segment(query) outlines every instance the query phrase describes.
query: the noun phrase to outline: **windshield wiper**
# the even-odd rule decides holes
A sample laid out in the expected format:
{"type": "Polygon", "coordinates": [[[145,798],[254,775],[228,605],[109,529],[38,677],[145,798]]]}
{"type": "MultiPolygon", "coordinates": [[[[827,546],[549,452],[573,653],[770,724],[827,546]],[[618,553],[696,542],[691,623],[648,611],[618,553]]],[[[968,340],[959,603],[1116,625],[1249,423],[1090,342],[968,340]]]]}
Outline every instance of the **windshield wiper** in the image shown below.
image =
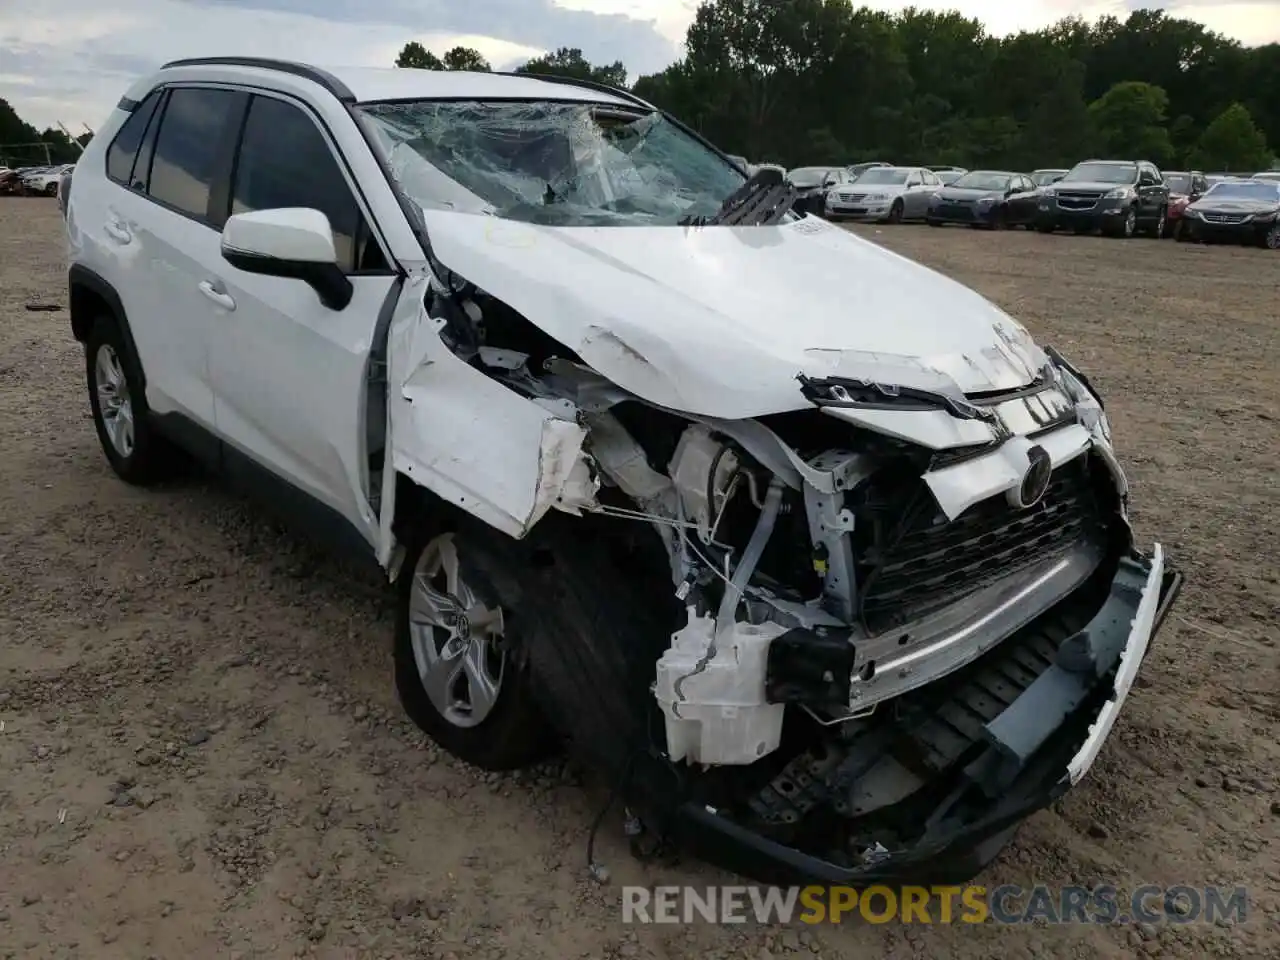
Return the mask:
{"type": "Polygon", "coordinates": [[[743,185],[724,200],[718,212],[710,217],[690,216],[677,221],[679,226],[707,226],[711,225],[760,226],[773,225],[781,221],[790,210],[797,196],[797,191],[778,169],[764,168],[752,175],[743,185]]]}

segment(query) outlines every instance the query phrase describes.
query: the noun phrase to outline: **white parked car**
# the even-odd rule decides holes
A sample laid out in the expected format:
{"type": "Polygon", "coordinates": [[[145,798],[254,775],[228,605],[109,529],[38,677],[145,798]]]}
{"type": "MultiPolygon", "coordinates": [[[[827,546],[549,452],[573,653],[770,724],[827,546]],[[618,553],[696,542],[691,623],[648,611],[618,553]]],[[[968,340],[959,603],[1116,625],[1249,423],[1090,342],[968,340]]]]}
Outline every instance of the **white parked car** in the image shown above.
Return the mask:
{"type": "Polygon", "coordinates": [[[58,187],[63,177],[71,174],[74,169],[74,164],[67,164],[43,169],[27,175],[22,178],[23,188],[29,194],[37,194],[51,196],[56,196],[58,192],[58,187]]]}
{"type": "Polygon", "coordinates": [[[219,58],[175,62],[133,86],[86,149],[66,197],[72,331],[85,348],[89,403],[104,454],[121,479],[144,485],[190,456],[384,571],[397,584],[394,677],[407,713],[445,748],[482,768],[520,767],[563,743],[605,769],[642,823],[680,845],[751,875],[791,873],[850,883],[912,870],[918,860],[967,876],[993,857],[1022,819],[1079,780],[1092,765],[1180,584],[1160,548],[1137,550],[1126,517],[1128,493],[1102,403],[1081,373],[998,308],[953,280],[817,219],[789,213],[791,187],[775,174],[751,180],[696,134],[631,94],[560,78],[411,70],[324,70],[280,61],[219,58]]]}
{"type": "Polygon", "coordinates": [[[826,214],[829,219],[850,218],[895,223],[910,219],[923,219],[928,211],[930,199],[944,185],[936,173],[924,167],[898,167],[882,166],[866,169],[851,183],[844,184],[828,192],[826,199],[826,214]]]}

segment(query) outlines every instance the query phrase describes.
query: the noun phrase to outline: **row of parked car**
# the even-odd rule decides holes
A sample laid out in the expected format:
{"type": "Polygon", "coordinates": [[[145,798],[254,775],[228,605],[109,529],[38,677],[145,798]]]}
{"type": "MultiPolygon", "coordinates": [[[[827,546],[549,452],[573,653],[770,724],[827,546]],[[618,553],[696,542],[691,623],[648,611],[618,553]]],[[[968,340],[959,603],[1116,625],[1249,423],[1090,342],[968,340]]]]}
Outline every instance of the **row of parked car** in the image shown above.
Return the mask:
{"type": "Polygon", "coordinates": [[[34,195],[57,196],[59,183],[74,169],[74,163],[61,165],[12,168],[0,165],[0,196],[11,195],[28,196],[34,195]]]}
{"type": "Polygon", "coordinates": [[[1124,237],[1145,233],[1158,238],[1171,236],[1180,240],[1245,241],[1280,250],[1280,171],[1261,172],[1250,176],[1207,175],[1199,171],[1161,171],[1149,161],[1115,160],[1086,160],[1069,169],[1041,169],[1026,173],[1002,170],[966,170],[954,167],[899,166],[877,162],[841,168],[801,167],[787,173],[797,192],[796,210],[833,219],[854,219],[893,223],[914,219],[938,227],[952,223],[994,229],[1019,226],[1049,234],[1059,230],[1124,237]]]}

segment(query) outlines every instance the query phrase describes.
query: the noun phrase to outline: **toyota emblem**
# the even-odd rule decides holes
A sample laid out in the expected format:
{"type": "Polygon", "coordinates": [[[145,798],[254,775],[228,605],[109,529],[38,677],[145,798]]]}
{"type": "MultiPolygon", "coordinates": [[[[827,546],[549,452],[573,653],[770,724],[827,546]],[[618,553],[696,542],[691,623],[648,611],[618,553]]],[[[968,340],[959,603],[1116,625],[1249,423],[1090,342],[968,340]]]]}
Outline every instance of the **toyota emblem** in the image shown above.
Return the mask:
{"type": "Polygon", "coordinates": [[[1050,456],[1041,446],[1033,445],[1027,451],[1028,465],[1018,486],[1010,491],[1010,498],[1014,506],[1024,509],[1034,506],[1043,498],[1051,482],[1053,466],[1050,456]]]}

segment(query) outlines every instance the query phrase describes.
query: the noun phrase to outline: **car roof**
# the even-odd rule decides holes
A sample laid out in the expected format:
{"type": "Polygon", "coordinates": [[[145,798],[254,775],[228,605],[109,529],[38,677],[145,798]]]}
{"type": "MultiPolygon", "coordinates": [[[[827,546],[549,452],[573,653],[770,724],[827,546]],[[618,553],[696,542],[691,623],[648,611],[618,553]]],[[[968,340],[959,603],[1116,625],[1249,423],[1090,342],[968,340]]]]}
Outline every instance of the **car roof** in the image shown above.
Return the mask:
{"type": "MultiPolygon", "coordinates": [[[[492,72],[449,71],[403,68],[322,66],[267,58],[232,57],[228,56],[180,60],[167,63],[160,70],[160,78],[179,71],[190,78],[260,80],[273,74],[285,74],[312,80],[346,103],[357,103],[402,100],[463,98],[481,100],[511,99],[520,100],[552,100],[650,107],[648,103],[628,92],[593,83],[565,78],[492,72]]],[[[147,86],[153,86],[158,77],[153,77],[147,86]]]]}

